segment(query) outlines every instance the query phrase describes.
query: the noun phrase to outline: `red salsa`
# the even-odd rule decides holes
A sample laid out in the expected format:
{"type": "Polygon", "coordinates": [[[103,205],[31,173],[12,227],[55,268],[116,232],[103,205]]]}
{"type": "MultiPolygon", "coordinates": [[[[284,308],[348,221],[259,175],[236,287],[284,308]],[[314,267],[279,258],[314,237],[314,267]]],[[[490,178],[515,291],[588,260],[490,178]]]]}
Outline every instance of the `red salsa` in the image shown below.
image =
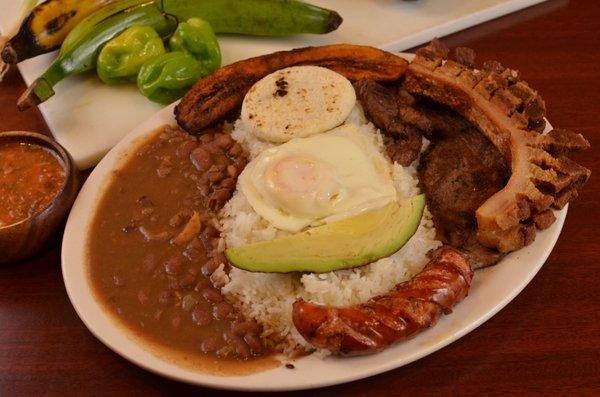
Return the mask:
{"type": "Polygon", "coordinates": [[[0,227],[10,225],[26,219],[48,207],[61,190],[65,182],[66,174],[64,167],[57,157],[50,151],[38,145],[16,142],[0,143],[0,204],[0,227]]]}

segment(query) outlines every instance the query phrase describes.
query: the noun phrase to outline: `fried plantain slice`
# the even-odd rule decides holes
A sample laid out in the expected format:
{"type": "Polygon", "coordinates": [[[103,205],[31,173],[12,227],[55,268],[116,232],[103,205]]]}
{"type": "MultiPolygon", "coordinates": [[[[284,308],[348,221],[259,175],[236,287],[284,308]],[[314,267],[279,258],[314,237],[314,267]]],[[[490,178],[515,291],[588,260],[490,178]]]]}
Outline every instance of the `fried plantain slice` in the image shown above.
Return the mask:
{"type": "Polygon", "coordinates": [[[198,81],[175,108],[175,115],[178,123],[186,132],[199,133],[205,128],[218,121],[241,105],[244,97],[254,83],[276,70],[296,65],[315,65],[329,68],[343,75],[351,81],[369,79],[380,82],[388,82],[398,80],[408,68],[408,62],[396,55],[372,47],[342,44],[317,47],[309,47],[273,53],[237,62],[217,70],[214,74],[198,81]]]}

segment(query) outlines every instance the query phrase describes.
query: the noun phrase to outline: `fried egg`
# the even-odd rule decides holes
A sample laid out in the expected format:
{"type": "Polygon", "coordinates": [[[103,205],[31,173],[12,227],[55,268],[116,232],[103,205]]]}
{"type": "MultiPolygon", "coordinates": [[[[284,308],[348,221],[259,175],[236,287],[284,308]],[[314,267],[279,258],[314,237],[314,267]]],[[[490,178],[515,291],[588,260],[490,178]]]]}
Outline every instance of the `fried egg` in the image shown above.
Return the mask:
{"type": "Polygon", "coordinates": [[[393,184],[391,164],[380,151],[372,134],[364,131],[352,124],[346,124],[327,132],[303,138],[294,138],[288,142],[263,151],[247,165],[239,178],[239,187],[254,210],[276,228],[291,232],[298,232],[309,226],[315,226],[339,220],[381,207],[397,199],[397,194],[393,184]]]}
{"type": "Polygon", "coordinates": [[[271,142],[282,143],[298,137],[304,137],[328,131],[342,124],[346,119],[355,105],[356,99],[354,88],[348,79],[332,70],[316,66],[299,66],[282,69],[263,78],[252,87],[245,97],[242,106],[240,119],[251,132],[260,139],[271,142]]]}

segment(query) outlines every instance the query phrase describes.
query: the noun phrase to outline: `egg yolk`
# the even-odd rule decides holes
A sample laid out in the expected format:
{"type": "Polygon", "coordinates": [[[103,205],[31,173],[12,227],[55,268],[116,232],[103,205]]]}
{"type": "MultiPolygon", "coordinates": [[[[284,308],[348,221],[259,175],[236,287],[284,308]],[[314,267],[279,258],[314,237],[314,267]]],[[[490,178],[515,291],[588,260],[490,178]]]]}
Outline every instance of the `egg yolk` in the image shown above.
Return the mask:
{"type": "Polygon", "coordinates": [[[283,208],[293,209],[294,213],[303,216],[324,216],[329,214],[337,201],[341,200],[343,195],[343,187],[336,175],[335,168],[329,164],[317,158],[304,154],[293,154],[281,158],[270,165],[265,171],[265,184],[270,196],[277,204],[283,208]]]}
{"type": "Polygon", "coordinates": [[[279,229],[291,232],[297,232],[308,226],[314,226],[339,220],[362,213],[371,209],[376,209],[396,199],[397,195],[391,175],[391,164],[386,160],[371,133],[364,131],[353,125],[344,125],[328,132],[304,138],[295,138],[283,144],[264,150],[246,166],[239,178],[239,187],[256,213],[279,229]]]}

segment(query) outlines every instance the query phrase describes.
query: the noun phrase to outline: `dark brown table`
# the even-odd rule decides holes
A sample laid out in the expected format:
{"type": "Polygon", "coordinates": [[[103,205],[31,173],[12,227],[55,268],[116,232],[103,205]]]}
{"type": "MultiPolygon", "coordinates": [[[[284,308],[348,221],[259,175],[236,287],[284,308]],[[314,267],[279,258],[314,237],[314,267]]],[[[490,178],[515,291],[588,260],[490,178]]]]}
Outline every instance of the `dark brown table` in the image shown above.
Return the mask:
{"type": "MultiPolygon", "coordinates": [[[[444,42],[451,46],[468,46],[476,50],[481,59],[495,59],[520,70],[531,85],[539,90],[546,100],[549,118],[554,125],[582,132],[590,141],[593,149],[575,158],[593,171],[592,178],[570,210],[561,237],[552,254],[537,276],[513,302],[478,329],[442,350],[405,367],[360,381],[304,393],[308,395],[376,396],[477,395],[600,395],[600,268],[597,262],[600,258],[600,180],[596,174],[600,168],[600,157],[596,157],[600,145],[600,3],[596,0],[553,0],[445,38],[444,42]]],[[[111,351],[93,337],[76,315],[65,292],[60,269],[60,235],[51,250],[33,260],[0,268],[0,396],[27,395],[161,395],[165,394],[224,395],[228,392],[197,388],[161,378],[134,366],[111,351]]],[[[2,130],[27,130],[49,132],[37,111],[18,113],[13,105],[25,86],[14,69],[0,86],[0,121],[2,130]]]]}

